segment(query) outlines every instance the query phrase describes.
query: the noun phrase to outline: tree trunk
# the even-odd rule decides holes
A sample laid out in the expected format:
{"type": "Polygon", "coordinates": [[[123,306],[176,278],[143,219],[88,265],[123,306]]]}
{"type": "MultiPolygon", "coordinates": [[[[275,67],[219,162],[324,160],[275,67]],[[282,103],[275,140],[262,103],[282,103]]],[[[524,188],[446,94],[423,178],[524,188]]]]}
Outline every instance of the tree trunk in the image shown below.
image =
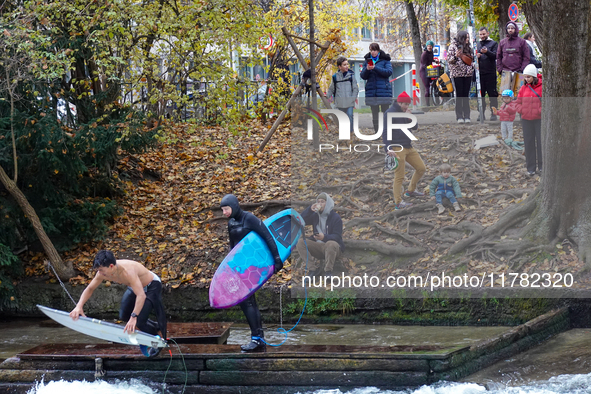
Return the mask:
{"type": "MultiPolygon", "coordinates": [[[[422,53],[422,48],[419,23],[417,19],[412,0],[405,0],[406,9],[407,17],[410,23],[411,32],[414,56],[417,73],[417,75],[420,67],[420,61],[422,53]]],[[[423,82],[419,75],[417,78],[422,93],[421,100],[422,105],[428,105],[427,100],[425,100],[425,96],[426,88],[423,83],[423,82]]]]}
{"type": "Polygon", "coordinates": [[[550,17],[543,19],[543,25],[535,27],[544,31],[546,58],[550,60],[544,64],[544,82],[542,120],[542,142],[544,169],[538,206],[527,229],[530,235],[547,242],[552,240],[569,238],[577,244],[580,258],[585,261],[587,268],[591,267],[591,184],[588,180],[591,173],[591,161],[588,156],[591,151],[591,115],[590,109],[591,81],[591,53],[588,49],[591,44],[591,8],[589,0],[566,0],[562,1],[544,1],[543,13],[550,17]]]}
{"type": "Polygon", "coordinates": [[[546,30],[543,25],[544,17],[544,6],[545,0],[528,0],[522,7],[528,24],[536,40],[536,44],[542,53],[544,53],[544,49],[546,38],[546,30]]]}
{"type": "Polygon", "coordinates": [[[508,10],[510,5],[512,4],[512,0],[498,0],[498,17],[499,37],[499,41],[506,37],[506,32],[505,28],[506,24],[510,21],[508,14],[508,10]]]}
{"type": "Polygon", "coordinates": [[[14,115],[15,111],[14,104],[15,101],[14,96],[14,90],[16,85],[12,83],[10,77],[9,69],[10,68],[6,67],[6,78],[7,88],[10,98],[10,122],[12,143],[13,153],[14,177],[15,185],[18,179],[18,165],[16,145],[16,139],[14,129],[14,115]]]}
{"type": "Polygon", "coordinates": [[[8,191],[15,199],[20,206],[24,213],[31,223],[38,237],[42,244],[46,254],[61,280],[68,280],[74,276],[74,271],[71,264],[65,264],[56,250],[51,241],[45,232],[41,223],[35,211],[24,195],[13,181],[8,176],[2,167],[0,167],[0,181],[8,191]]]}

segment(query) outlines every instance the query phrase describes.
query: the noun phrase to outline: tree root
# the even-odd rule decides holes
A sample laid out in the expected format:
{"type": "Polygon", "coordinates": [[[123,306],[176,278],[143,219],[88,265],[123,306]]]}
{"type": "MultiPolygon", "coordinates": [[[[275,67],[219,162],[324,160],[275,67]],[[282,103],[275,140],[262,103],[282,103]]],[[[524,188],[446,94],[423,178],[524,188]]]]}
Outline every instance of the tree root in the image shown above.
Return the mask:
{"type": "Polygon", "coordinates": [[[362,211],[366,211],[368,210],[362,207],[361,207],[350,198],[346,196],[343,196],[345,200],[351,204],[351,205],[355,206],[358,210],[362,211]]]}
{"type": "Polygon", "coordinates": [[[485,173],[484,172],[480,164],[478,164],[475,157],[472,157],[471,163],[472,161],[473,166],[481,175],[485,173]]]}
{"type": "Polygon", "coordinates": [[[458,230],[467,231],[471,231],[471,235],[467,238],[459,241],[450,248],[447,255],[453,255],[458,253],[463,250],[481,237],[483,232],[483,227],[479,224],[471,222],[463,222],[455,226],[450,226],[447,228],[453,228],[458,230]]]}
{"type": "Polygon", "coordinates": [[[485,229],[482,236],[486,238],[496,235],[500,237],[510,227],[529,217],[536,207],[536,198],[539,192],[539,187],[528,198],[523,204],[519,205],[515,208],[509,211],[504,215],[493,225],[485,229]]]}
{"type": "Polygon", "coordinates": [[[344,223],[344,228],[347,229],[358,226],[366,225],[367,224],[374,221],[386,221],[386,219],[390,217],[390,213],[380,217],[370,217],[354,218],[344,223]]]}
{"type": "Polygon", "coordinates": [[[435,225],[431,223],[426,221],[413,219],[409,219],[408,221],[407,219],[407,234],[415,234],[413,235],[425,233],[431,231],[435,226],[435,225]],[[428,227],[428,228],[421,230],[415,230],[411,232],[411,228],[410,228],[413,224],[418,226],[419,227],[428,227]]]}
{"type": "Polygon", "coordinates": [[[387,234],[397,237],[401,238],[403,240],[415,245],[421,245],[422,243],[421,241],[414,237],[394,230],[389,229],[385,227],[381,226],[376,223],[372,223],[371,226],[387,234]]]}
{"type": "Polygon", "coordinates": [[[372,250],[379,253],[396,257],[406,257],[419,255],[425,252],[425,248],[411,247],[407,247],[396,245],[390,245],[382,242],[376,241],[357,240],[345,239],[344,243],[347,248],[350,248],[366,250],[372,250]]]}
{"type": "Polygon", "coordinates": [[[386,222],[409,215],[414,213],[426,211],[434,207],[434,203],[425,203],[421,204],[415,205],[409,208],[401,210],[394,210],[380,217],[368,217],[354,218],[344,223],[344,228],[347,229],[358,226],[366,225],[374,221],[386,222]]]}
{"type": "Polygon", "coordinates": [[[514,198],[519,198],[523,196],[523,194],[527,193],[529,195],[534,192],[534,189],[514,189],[512,190],[500,191],[486,197],[486,200],[491,200],[498,197],[499,196],[508,196],[514,198]]]}
{"type": "MultiPolygon", "coordinates": [[[[522,255],[529,254],[535,252],[537,253],[531,258],[520,259],[520,263],[517,267],[515,263],[513,263],[510,268],[518,272],[525,264],[534,260],[543,252],[550,252],[554,251],[557,240],[553,240],[550,244],[538,246],[523,247],[517,250],[509,260],[510,261],[514,260],[517,256],[522,255]]],[[[527,244],[532,245],[531,242],[527,244]]]]}
{"type": "Polygon", "coordinates": [[[478,199],[463,197],[460,201],[459,199],[460,204],[469,206],[472,205],[477,206],[475,207],[480,208],[481,204],[481,203],[480,199],[478,199]]]}
{"type": "Polygon", "coordinates": [[[502,143],[500,145],[502,146],[509,155],[510,160],[511,162],[510,166],[512,167],[517,164],[523,164],[521,163],[517,163],[514,161],[521,161],[521,162],[525,161],[525,157],[521,154],[521,152],[515,150],[509,147],[506,144],[502,143]]]}
{"type": "MultiPolygon", "coordinates": [[[[509,211],[503,216],[493,225],[483,230],[475,227],[469,228],[474,233],[466,239],[460,241],[451,247],[447,255],[452,255],[460,253],[477,241],[482,238],[500,237],[507,229],[523,220],[531,215],[536,206],[536,199],[539,189],[536,190],[524,203],[509,211]]],[[[477,250],[476,253],[477,253],[482,250],[477,250]]],[[[503,247],[507,247],[506,243],[503,247]]]]}

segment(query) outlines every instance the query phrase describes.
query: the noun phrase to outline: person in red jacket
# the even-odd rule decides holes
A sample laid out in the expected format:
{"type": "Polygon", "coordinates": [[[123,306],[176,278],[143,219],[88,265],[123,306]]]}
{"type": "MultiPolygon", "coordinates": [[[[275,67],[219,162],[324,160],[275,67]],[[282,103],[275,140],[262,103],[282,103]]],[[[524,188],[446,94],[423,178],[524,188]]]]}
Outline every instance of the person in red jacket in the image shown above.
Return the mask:
{"type": "Polygon", "coordinates": [[[502,92],[502,99],[503,103],[499,109],[492,107],[492,111],[494,115],[499,115],[501,123],[501,129],[502,139],[508,143],[513,140],[513,123],[515,119],[516,111],[515,103],[513,99],[514,94],[512,90],[507,89],[502,92]]]}
{"type": "Polygon", "coordinates": [[[537,73],[537,68],[532,64],[526,66],[523,73],[525,81],[524,85],[520,88],[517,99],[515,103],[517,110],[521,115],[523,131],[527,171],[529,176],[535,175],[537,165],[538,172],[542,171],[541,125],[542,98],[542,76],[537,73]]]}

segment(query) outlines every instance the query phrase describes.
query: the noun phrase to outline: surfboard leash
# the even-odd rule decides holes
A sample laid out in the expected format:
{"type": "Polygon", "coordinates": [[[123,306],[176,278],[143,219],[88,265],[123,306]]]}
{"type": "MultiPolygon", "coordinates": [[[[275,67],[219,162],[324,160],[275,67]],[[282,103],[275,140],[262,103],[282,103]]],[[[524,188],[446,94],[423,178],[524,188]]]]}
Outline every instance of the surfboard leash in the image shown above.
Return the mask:
{"type": "MultiPolygon", "coordinates": [[[[181,358],[185,372],[185,380],[181,394],[183,394],[184,393],[187,386],[188,378],[188,372],[185,360],[179,345],[178,344],[174,339],[169,338],[167,341],[173,342],[176,346],[181,357],[181,358]]],[[[171,367],[173,361],[172,352],[170,348],[169,349],[170,361],[167,369],[165,372],[163,382],[162,393],[165,394],[165,383],[167,375],[171,367]]]]}
{"type": "MultiPolygon", "coordinates": [[[[299,317],[295,325],[290,329],[286,330],[282,327],[277,328],[277,332],[285,334],[285,338],[281,343],[277,344],[272,344],[265,341],[263,337],[259,339],[267,345],[277,347],[283,345],[287,341],[288,337],[288,333],[294,330],[297,326],[301,320],[305,311],[307,303],[308,298],[307,293],[307,289],[303,283],[302,283],[305,293],[305,302],[303,308],[299,317]]],[[[305,236],[305,231],[302,234],[306,248],[306,262],[305,271],[307,274],[308,268],[308,259],[309,253],[305,236]]],[[[282,316],[281,319],[282,322],[282,316]]],[[[281,305],[280,308],[281,310],[281,305]]]]}
{"type": "Polygon", "coordinates": [[[60,278],[57,274],[54,268],[49,260],[45,260],[45,262],[52,270],[55,276],[58,280],[61,286],[66,293],[72,301],[75,306],[77,305],[76,300],[75,302],[73,298],[66,288],[64,284],[61,280],[60,278]]]}

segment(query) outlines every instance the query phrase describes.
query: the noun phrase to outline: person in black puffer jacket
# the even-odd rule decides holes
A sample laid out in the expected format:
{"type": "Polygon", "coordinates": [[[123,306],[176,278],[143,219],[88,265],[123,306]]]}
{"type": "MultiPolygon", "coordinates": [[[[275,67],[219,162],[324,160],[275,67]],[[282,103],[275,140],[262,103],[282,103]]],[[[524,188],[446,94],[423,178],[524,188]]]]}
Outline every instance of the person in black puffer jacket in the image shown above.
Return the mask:
{"type": "MultiPolygon", "coordinates": [[[[230,248],[232,249],[237,244],[251,231],[255,231],[266,243],[274,260],[274,272],[276,273],[283,268],[283,263],[279,254],[275,241],[267,228],[263,222],[250,212],[246,212],[241,209],[236,195],[228,194],[223,197],[220,204],[224,216],[229,217],[228,226],[230,248]]],[[[240,306],[247,319],[251,332],[251,342],[241,346],[242,351],[247,352],[261,352],[266,350],[266,345],[264,341],[264,333],[262,327],[261,315],[253,292],[250,297],[243,301],[240,306]]]]}

